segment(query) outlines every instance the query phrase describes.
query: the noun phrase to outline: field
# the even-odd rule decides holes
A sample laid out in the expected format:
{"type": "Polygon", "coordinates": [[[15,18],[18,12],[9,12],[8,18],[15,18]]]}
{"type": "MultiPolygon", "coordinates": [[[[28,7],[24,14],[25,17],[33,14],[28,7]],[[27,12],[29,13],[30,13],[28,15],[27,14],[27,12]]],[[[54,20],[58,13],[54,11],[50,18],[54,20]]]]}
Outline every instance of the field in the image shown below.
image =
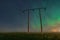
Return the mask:
{"type": "Polygon", "coordinates": [[[0,40],[60,40],[60,33],[27,33],[23,32],[25,33],[15,32],[13,33],[0,33],[0,40]]]}

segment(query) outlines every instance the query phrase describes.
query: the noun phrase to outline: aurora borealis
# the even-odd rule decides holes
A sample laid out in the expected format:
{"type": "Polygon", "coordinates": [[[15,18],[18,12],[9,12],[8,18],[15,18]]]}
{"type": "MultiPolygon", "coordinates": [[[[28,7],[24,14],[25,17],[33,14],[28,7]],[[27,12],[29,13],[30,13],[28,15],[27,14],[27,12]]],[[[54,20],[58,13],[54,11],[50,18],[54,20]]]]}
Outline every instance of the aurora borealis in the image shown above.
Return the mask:
{"type": "MultiPolygon", "coordinates": [[[[42,17],[43,31],[44,32],[51,32],[49,31],[55,28],[58,29],[60,28],[60,0],[8,0],[10,1],[6,0],[0,0],[0,32],[27,32],[27,13],[28,15],[27,11],[23,13],[19,10],[21,9],[22,10],[28,9],[32,8],[30,9],[35,8],[40,8],[44,7],[47,9],[45,10],[42,9],[41,11],[42,17]]],[[[40,32],[40,25],[39,12],[38,10],[33,10],[35,11],[30,11],[30,32],[40,32]]]]}

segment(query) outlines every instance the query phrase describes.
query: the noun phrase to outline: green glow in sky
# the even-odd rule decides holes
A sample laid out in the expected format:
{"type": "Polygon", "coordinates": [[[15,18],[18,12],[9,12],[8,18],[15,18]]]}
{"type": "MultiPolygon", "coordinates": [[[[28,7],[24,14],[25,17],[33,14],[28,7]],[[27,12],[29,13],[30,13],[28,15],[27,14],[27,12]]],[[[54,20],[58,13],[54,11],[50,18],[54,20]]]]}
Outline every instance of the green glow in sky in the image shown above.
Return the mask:
{"type": "MultiPolygon", "coordinates": [[[[43,13],[42,13],[43,16],[42,16],[42,24],[43,24],[43,27],[50,26],[50,27],[53,27],[56,26],[56,24],[60,23],[60,2],[58,2],[58,0],[55,0],[55,1],[50,1],[50,2],[48,2],[48,6],[46,10],[46,15],[45,12],[43,11],[43,13]],[[45,17],[45,18],[44,18],[45,17]],[[45,25],[45,26],[44,26],[45,25]]],[[[36,16],[36,14],[39,15],[38,13],[38,11],[35,11],[35,13],[33,13],[35,16],[34,17],[32,17],[33,18],[32,25],[33,27],[32,28],[38,28],[39,29],[40,28],[40,23],[39,22],[40,22],[39,17],[36,16]],[[37,12],[37,13],[36,12],[37,12]]],[[[35,7],[36,8],[39,5],[35,4],[35,5],[33,5],[32,7],[35,7]]],[[[46,3],[45,1],[44,3],[46,3]]]]}

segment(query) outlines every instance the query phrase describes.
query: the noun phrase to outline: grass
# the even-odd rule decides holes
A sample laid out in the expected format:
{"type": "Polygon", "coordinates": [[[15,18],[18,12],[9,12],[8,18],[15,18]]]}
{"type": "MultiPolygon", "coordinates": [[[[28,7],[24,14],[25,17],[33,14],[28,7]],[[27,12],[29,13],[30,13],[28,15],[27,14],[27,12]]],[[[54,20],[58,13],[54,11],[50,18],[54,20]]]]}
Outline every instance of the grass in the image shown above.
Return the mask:
{"type": "Polygon", "coordinates": [[[60,33],[28,33],[22,32],[24,33],[19,32],[15,32],[13,33],[0,33],[0,40],[60,40],[60,33]]]}

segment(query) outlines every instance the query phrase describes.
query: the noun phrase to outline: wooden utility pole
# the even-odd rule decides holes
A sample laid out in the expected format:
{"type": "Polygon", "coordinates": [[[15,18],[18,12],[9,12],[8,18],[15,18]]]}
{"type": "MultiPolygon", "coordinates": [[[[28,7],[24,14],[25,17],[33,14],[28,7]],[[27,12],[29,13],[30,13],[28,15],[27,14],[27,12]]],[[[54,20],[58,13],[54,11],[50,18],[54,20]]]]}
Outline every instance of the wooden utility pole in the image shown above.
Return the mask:
{"type": "Polygon", "coordinates": [[[39,15],[40,19],[41,31],[42,33],[42,17],[40,9],[39,10],[39,15]]]}
{"type": "Polygon", "coordinates": [[[29,25],[30,27],[29,22],[29,8],[28,11],[28,33],[29,31],[29,25]]]}

